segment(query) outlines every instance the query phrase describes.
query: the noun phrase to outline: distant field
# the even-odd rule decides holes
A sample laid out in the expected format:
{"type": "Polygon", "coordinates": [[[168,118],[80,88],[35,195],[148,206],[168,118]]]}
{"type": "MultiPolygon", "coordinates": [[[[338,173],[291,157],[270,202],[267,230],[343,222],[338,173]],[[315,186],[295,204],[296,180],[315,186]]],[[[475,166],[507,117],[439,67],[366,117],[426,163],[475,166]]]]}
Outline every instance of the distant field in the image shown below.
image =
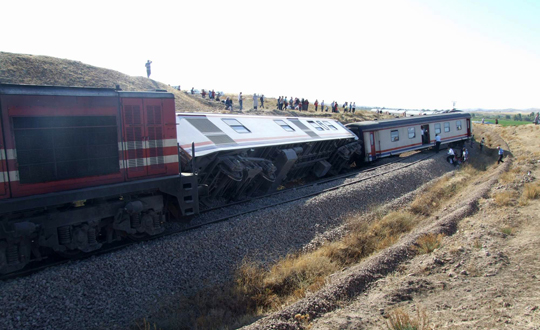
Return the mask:
{"type": "MultiPolygon", "coordinates": [[[[502,126],[515,126],[522,125],[533,124],[529,121],[515,121],[511,120],[499,119],[498,123],[502,126]]],[[[495,122],[494,120],[490,120],[490,121],[495,122]]]]}
{"type": "MultiPolygon", "coordinates": [[[[533,123],[529,121],[518,121],[502,119],[498,119],[498,124],[504,127],[507,126],[517,126],[531,124],[533,123]]],[[[495,119],[485,119],[485,124],[495,124],[495,119]]],[[[472,121],[476,123],[479,124],[482,122],[479,120],[474,120],[472,121]]]]}

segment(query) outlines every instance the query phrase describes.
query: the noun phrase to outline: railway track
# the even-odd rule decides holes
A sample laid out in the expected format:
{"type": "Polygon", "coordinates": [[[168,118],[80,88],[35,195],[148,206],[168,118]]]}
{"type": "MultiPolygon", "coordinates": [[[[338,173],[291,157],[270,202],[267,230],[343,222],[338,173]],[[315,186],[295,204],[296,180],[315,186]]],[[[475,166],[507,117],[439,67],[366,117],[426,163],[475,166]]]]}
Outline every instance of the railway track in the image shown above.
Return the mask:
{"type": "Polygon", "coordinates": [[[61,265],[70,262],[77,262],[92,257],[110,253],[142,242],[154,240],[175,234],[187,232],[204,227],[226,221],[241,216],[259,211],[265,209],[312,197],[350,185],[352,185],[378,177],[389,173],[395,171],[409,167],[434,156],[431,151],[425,156],[396,168],[391,166],[397,163],[400,163],[422,152],[419,152],[409,156],[397,158],[378,166],[372,166],[340,175],[315,181],[301,186],[288,188],[269,194],[232,203],[225,206],[210,208],[200,211],[201,215],[214,211],[224,209],[243,204],[247,204],[254,201],[285,194],[292,191],[300,191],[356,176],[363,173],[373,172],[379,170],[378,172],[371,175],[336,185],[314,192],[307,192],[298,196],[281,201],[273,202],[260,206],[246,210],[229,214],[212,220],[197,223],[195,218],[192,224],[172,230],[166,231],[161,234],[132,241],[126,240],[112,243],[105,248],[95,252],[89,253],[81,254],[69,259],[65,259],[55,255],[48,256],[42,260],[31,263],[28,268],[8,274],[1,275],[0,280],[4,281],[30,275],[39,272],[48,268],[61,265]],[[392,168],[385,170],[388,167],[392,168]]]}

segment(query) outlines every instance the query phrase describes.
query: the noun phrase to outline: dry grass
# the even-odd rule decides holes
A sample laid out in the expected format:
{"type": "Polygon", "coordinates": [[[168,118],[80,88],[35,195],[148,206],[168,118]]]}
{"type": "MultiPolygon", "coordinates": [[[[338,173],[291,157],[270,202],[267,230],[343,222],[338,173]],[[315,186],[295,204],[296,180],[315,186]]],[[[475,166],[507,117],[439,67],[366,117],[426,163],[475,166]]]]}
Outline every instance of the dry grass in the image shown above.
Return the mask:
{"type": "Polygon", "coordinates": [[[391,245],[403,234],[411,230],[417,222],[416,217],[412,214],[400,212],[395,212],[387,215],[383,218],[370,224],[358,225],[355,230],[340,241],[330,243],[310,253],[297,255],[289,255],[276,263],[268,269],[254,263],[244,263],[240,268],[237,274],[237,283],[239,290],[249,296],[251,300],[255,301],[257,306],[265,310],[272,310],[302,298],[309,292],[316,291],[325,284],[326,277],[342,268],[360,261],[375,252],[391,245]]]}
{"type": "Polygon", "coordinates": [[[529,183],[524,185],[524,187],[522,197],[525,200],[531,200],[540,198],[540,184],[538,183],[529,183]]]}
{"type": "Polygon", "coordinates": [[[514,228],[510,226],[504,226],[500,228],[501,233],[503,233],[505,235],[510,236],[514,234],[514,228]]]}
{"type": "Polygon", "coordinates": [[[416,251],[420,254],[425,254],[430,253],[442,246],[442,241],[445,235],[441,234],[436,235],[434,234],[428,234],[421,236],[416,242],[416,248],[415,246],[416,251]]]}
{"type": "Polygon", "coordinates": [[[457,176],[453,178],[446,176],[441,179],[416,198],[411,204],[410,209],[412,213],[427,216],[431,215],[441,207],[441,205],[457,194],[464,186],[468,177],[468,173],[476,173],[476,170],[471,167],[465,167],[465,175],[457,176]]]}
{"type": "Polygon", "coordinates": [[[153,325],[145,319],[143,319],[142,324],[137,324],[138,330],[158,330],[157,326],[158,325],[154,324],[153,325]]]}
{"type": "Polygon", "coordinates": [[[397,308],[389,312],[387,324],[389,330],[424,330],[433,329],[430,324],[429,318],[425,309],[417,309],[417,313],[416,317],[412,317],[405,311],[401,308],[397,308]]]}
{"type": "Polygon", "coordinates": [[[501,207],[504,206],[509,206],[514,204],[515,200],[515,192],[511,191],[503,191],[498,193],[494,194],[494,198],[495,204],[501,207]]]}

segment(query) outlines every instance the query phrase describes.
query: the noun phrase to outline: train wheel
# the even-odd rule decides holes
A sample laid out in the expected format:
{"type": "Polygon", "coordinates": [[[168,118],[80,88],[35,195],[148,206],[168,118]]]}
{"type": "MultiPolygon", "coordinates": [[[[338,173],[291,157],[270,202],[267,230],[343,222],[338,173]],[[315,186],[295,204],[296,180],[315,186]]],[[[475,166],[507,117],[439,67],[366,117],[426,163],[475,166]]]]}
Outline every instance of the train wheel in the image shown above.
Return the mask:
{"type": "Polygon", "coordinates": [[[138,242],[143,241],[150,236],[148,234],[143,232],[143,233],[128,234],[127,237],[133,241],[138,242]]]}

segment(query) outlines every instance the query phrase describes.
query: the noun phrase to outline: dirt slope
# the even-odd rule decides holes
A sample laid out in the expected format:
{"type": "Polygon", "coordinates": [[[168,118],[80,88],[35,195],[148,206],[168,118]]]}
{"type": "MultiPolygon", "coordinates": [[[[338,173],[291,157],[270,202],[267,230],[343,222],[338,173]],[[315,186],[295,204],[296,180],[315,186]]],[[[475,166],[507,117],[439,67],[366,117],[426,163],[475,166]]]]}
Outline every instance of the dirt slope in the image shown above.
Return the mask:
{"type": "Polygon", "coordinates": [[[197,97],[193,97],[182,92],[178,91],[163,83],[140,76],[134,77],[112,70],[97,67],[85,64],[79,61],[75,61],[46,56],[29,55],[0,52],[0,83],[9,84],[24,84],[60,86],[114,88],[118,84],[122,90],[131,91],[140,91],[162,89],[174,94],[176,101],[176,110],[184,112],[201,111],[214,111],[223,109],[220,103],[209,102],[197,97]]]}
{"type": "Polygon", "coordinates": [[[472,180],[466,191],[446,202],[446,207],[416,231],[404,237],[395,245],[356,266],[334,275],[324,288],[300,301],[251,325],[246,329],[323,329],[327,330],[350,329],[399,329],[389,326],[389,317],[395,315],[398,308],[411,318],[427,321],[427,326],[413,329],[540,329],[540,257],[538,253],[540,246],[540,199],[523,199],[526,184],[532,183],[537,185],[536,178],[540,177],[540,126],[511,127],[475,126],[476,137],[486,136],[486,147],[481,152],[476,144],[472,157],[483,155],[493,160],[486,170],[472,180]],[[421,232],[446,233],[442,247],[428,254],[417,254],[412,246],[421,232]],[[497,165],[495,151],[499,144],[512,155],[503,164],[497,165]]]}

